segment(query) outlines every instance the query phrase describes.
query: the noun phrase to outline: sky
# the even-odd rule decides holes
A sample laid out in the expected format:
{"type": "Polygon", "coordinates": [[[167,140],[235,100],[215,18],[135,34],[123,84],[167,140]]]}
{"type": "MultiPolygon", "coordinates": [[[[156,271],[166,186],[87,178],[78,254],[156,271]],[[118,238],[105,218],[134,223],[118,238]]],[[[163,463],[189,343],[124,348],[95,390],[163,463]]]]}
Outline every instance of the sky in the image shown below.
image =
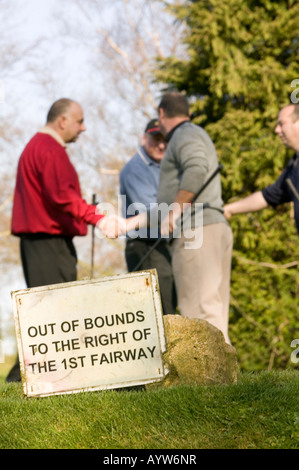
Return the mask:
{"type": "MultiPolygon", "coordinates": [[[[75,0],[62,2],[57,0],[7,0],[10,13],[4,25],[0,25],[4,36],[12,31],[11,37],[24,49],[33,43],[37,46],[28,58],[26,53],[11,70],[0,71],[0,123],[12,122],[21,128],[21,135],[11,135],[11,143],[2,145],[0,172],[16,169],[19,156],[24,146],[29,139],[45,122],[47,112],[53,101],[64,96],[77,100],[83,105],[87,130],[86,135],[97,136],[100,149],[109,155],[119,151],[123,144],[129,144],[135,150],[147,121],[143,114],[136,109],[135,121],[126,114],[126,102],[130,101],[125,92],[120,107],[117,89],[114,94],[113,83],[107,90],[103,81],[106,76],[101,64],[95,75],[92,71],[89,58],[99,57],[95,44],[89,42],[89,48],[85,45],[83,35],[76,43],[71,40],[68,27],[60,20],[66,20],[77,32],[78,11],[75,7],[75,0]],[[95,98],[104,104],[100,112],[104,118],[108,119],[109,126],[108,130],[101,124],[101,115],[95,118],[93,112],[95,98]],[[114,138],[120,139],[115,146],[114,138]]],[[[11,271],[5,266],[0,266],[0,277],[3,281],[0,285],[0,338],[7,318],[12,319],[10,291],[25,288],[21,267],[17,266],[11,271]]],[[[115,7],[123,6],[122,0],[97,0],[101,7],[101,20],[107,26],[116,22],[115,7]]],[[[85,163],[84,152],[88,153],[84,143],[85,135],[82,135],[76,145],[80,158],[74,163],[78,172],[85,163]]],[[[142,18],[147,0],[136,0],[141,7],[133,13],[142,18]]],[[[117,33],[124,34],[123,24],[116,25],[117,33]]],[[[85,183],[90,177],[88,168],[84,167],[85,183]]],[[[82,250],[89,250],[89,240],[83,244],[82,250]]],[[[102,155],[96,147],[95,154],[100,160],[102,155]]],[[[1,20],[1,3],[6,0],[0,0],[0,22],[1,20]]],[[[11,340],[8,347],[11,354],[11,340]]],[[[167,30],[166,38],[171,37],[167,30]]],[[[88,193],[87,201],[92,196],[88,193]]],[[[128,159],[133,154],[127,154],[128,159]]],[[[114,187],[117,182],[113,180],[114,187]]]]}
{"type": "MultiPolygon", "coordinates": [[[[1,156],[1,166],[0,171],[6,170],[6,163],[9,167],[16,164],[24,144],[45,122],[46,114],[52,101],[62,96],[70,96],[75,99],[83,97],[82,84],[83,77],[81,73],[84,69],[85,58],[83,50],[70,48],[65,53],[62,43],[57,34],[60,30],[61,26],[58,20],[52,18],[60,3],[56,0],[26,0],[26,2],[19,0],[9,0],[9,4],[13,7],[13,15],[9,17],[10,23],[5,25],[9,29],[13,25],[14,39],[23,46],[38,43],[37,58],[33,58],[41,78],[43,69],[52,73],[55,81],[54,89],[45,90],[36,84],[39,78],[33,73],[24,70],[21,63],[14,68],[13,73],[10,71],[3,76],[0,69],[0,118],[4,123],[11,115],[24,131],[24,135],[20,141],[15,140],[14,145],[1,147],[5,150],[1,156]],[[42,38],[46,38],[45,43],[40,42],[42,38]],[[67,69],[69,78],[64,76],[67,69]]],[[[12,306],[10,292],[16,290],[26,288],[21,266],[0,266],[1,283],[0,288],[0,360],[4,349],[6,355],[14,353],[16,347],[15,338],[7,337],[2,333],[6,330],[7,323],[13,324],[12,306]]]]}
{"type": "MultiPolygon", "coordinates": [[[[50,3],[36,0],[26,0],[26,16],[24,11],[21,7],[21,2],[24,9],[24,2],[12,0],[11,3],[15,3],[13,16],[10,16],[11,24],[5,25],[8,30],[13,25],[18,24],[17,33],[14,27],[14,36],[19,41],[23,43],[34,41],[41,35],[45,27],[47,15],[49,11],[50,3]]],[[[21,266],[15,266],[12,270],[10,267],[1,265],[0,268],[1,281],[0,290],[0,360],[3,359],[3,354],[12,354],[15,349],[15,338],[5,337],[6,323],[13,324],[12,309],[12,305],[10,295],[10,291],[21,289],[25,287],[21,266]]],[[[29,99],[29,94],[33,92],[33,87],[26,83],[22,74],[6,72],[4,77],[0,69],[0,119],[4,122],[9,115],[14,111],[14,102],[19,103],[26,94],[29,99]]],[[[3,164],[7,161],[10,165],[11,155],[7,147],[4,147],[4,151],[1,156],[1,168],[3,171],[3,164]]]]}
{"type": "MultiPolygon", "coordinates": [[[[129,133],[133,143],[137,133],[142,133],[146,123],[142,110],[134,109],[138,118],[133,122],[125,113],[130,104],[131,97],[125,94],[128,81],[120,84],[124,89],[115,90],[109,80],[111,76],[106,74],[106,65],[97,49],[99,42],[90,40],[98,24],[87,23],[81,10],[76,7],[76,0],[61,2],[55,0],[0,0],[0,6],[2,1],[7,1],[11,8],[8,20],[8,31],[13,24],[13,35],[16,41],[23,46],[33,44],[37,46],[30,57],[25,56],[15,68],[12,76],[3,75],[0,69],[0,80],[4,84],[5,100],[0,106],[0,119],[13,115],[13,119],[25,131],[25,139],[30,137],[37,127],[44,124],[46,114],[53,101],[64,96],[77,100],[84,106],[85,116],[88,131],[94,128],[94,116],[91,111],[95,101],[105,104],[102,110],[103,116],[112,115],[110,122],[113,129],[113,137],[105,130],[104,144],[107,148],[113,146],[115,137],[126,127],[126,134],[121,138],[126,139],[129,133]],[[93,59],[99,67],[96,71],[90,64],[93,59]],[[122,93],[121,111],[118,107],[122,93]],[[75,42],[73,34],[77,35],[75,42]]],[[[108,27],[112,25],[114,34],[127,37],[126,22],[123,16],[119,19],[117,14],[123,15],[122,7],[126,3],[122,0],[97,0],[96,4],[101,6],[100,15],[96,14],[92,20],[100,22],[101,26],[108,27]]],[[[141,5],[133,12],[138,18],[138,27],[141,18],[144,22],[146,6],[150,3],[146,0],[132,0],[129,5],[141,5]]],[[[163,30],[163,41],[171,43],[170,28],[166,35],[163,30]]],[[[88,0],[81,2],[84,6],[89,5],[88,0]]],[[[114,66],[112,60],[109,67],[114,66]]],[[[137,57],[131,57],[133,62],[137,57]]],[[[155,113],[155,108],[149,111],[155,113]]],[[[147,30],[144,26],[141,30],[147,30]]]]}
{"type": "MultiPolygon", "coordinates": [[[[18,25],[13,29],[14,39],[23,46],[35,43],[36,47],[28,66],[28,61],[24,71],[24,61],[21,60],[14,74],[4,79],[5,98],[4,103],[10,111],[10,105],[15,104],[15,98],[17,97],[30,115],[33,122],[42,122],[45,118],[45,110],[54,95],[64,95],[70,90],[80,89],[77,78],[71,81],[72,73],[72,58],[71,50],[64,54],[62,41],[58,36],[61,26],[54,16],[58,0],[27,0],[23,3],[18,0],[11,0],[9,4],[23,5],[23,8],[15,8],[11,23],[18,25]],[[52,90],[39,88],[36,84],[44,78],[42,74],[43,70],[48,73],[56,80],[55,87],[52,91],[52,96],[49,96],[52,90]],[[69,79],[62,75],[67,70],[69,79]],[[30,66],[34,69],[29,71],[30,66]]],[[[81,69],[78,61],[85,59],[78,49],[72,52],[76,54],[77,71],[81,69]]]]}

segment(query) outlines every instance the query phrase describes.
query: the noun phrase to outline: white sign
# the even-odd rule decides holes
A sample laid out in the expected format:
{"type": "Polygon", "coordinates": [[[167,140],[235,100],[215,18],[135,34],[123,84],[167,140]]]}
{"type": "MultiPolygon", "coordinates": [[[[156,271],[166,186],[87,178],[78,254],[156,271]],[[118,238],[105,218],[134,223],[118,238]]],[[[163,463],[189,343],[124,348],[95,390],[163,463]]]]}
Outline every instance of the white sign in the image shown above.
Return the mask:
{"type": "Polygon", "coordinates": [[[89,281],[82,281],[39,287],[12,292],[17,341],[24,394],[30,397],[134,386],[158,381],[164,378],[162,354],[165,350],[165,344],[161,303],[158,281],[156,270],[149,270],[89,281]]]}

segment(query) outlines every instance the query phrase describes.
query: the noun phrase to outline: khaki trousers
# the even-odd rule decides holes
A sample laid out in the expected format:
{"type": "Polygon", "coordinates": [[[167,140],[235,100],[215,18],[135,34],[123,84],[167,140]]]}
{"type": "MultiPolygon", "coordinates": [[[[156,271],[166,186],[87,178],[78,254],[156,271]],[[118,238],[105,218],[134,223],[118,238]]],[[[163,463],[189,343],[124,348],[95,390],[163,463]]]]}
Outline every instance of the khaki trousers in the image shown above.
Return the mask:
{"type": "Polygon", "coordinates": [[[186,232],[179,238],[174,239],[172,245],[172,257],[173,269],[178,299],[178,307],[182,316],[206,320],[222,331],[226,342],[230,344],[228,332],[230,291],[231,257],[232,257],[233,237],[230,226],[225,223],[218,223],[197,228],[192,231],[195,236],[195,241],[190,243],[190,232],[186,232]]]}

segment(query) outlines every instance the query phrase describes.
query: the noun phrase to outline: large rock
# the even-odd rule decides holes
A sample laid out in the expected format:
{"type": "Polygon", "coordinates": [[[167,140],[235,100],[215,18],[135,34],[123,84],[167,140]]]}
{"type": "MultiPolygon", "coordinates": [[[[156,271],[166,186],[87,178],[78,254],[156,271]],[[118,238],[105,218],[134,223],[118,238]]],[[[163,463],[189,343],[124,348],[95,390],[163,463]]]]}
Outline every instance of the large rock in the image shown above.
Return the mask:
{"type": "Polygon", "coordinates": [[[166,387],[181,384],[189,384],[207,385],[216,384],[233,384],[237,382],[239,369],[236,351],[234,347],[226,343],[222,332],[206,321],[197,319],[183,317],[179,315],[167,315],[163,317],[167,350],[163,356],[164,363],[169,372],[166,378],[158,385],[166,387]]]}

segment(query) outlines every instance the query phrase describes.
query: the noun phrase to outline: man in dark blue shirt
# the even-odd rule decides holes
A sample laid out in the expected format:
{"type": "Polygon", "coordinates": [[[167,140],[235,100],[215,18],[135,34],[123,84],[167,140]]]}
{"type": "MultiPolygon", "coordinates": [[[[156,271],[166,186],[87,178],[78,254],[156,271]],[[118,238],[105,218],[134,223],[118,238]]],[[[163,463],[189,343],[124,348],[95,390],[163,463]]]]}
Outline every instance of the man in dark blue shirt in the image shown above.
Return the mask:
{"type": "Polygon", "coordinates": [[[278,122],[275,131],[279,136],[284,144],[295,151],[294,156],[278,178],[276,182],[260,191],[258,191],[240,200],[224,206],[224,216],[228,219],[233,215],[261,210],[269,206],[275,207],[284,203],[294,201],[295,224],[299,234],[299,104],[291,104],[281,109],[278,118],[278,122]]]}
{"type": "MultiPolygon", "coordinates": [[[[138,148],[136,153],[123,168],[120,174],[120,193],[123,199],[122,210],[123,217],[128,218],[142,212],[148,212],[151,208],[151,204],[157,204],[157,193],[160,175],[160,163],[164,156],[167,144],[165,139],[161,133],[157,119],[152,119],[146,126],[142,139],[142,145],[138,148]]],[[[163,312],[165,314],[174,314],[176,310],[176,294],[172,269],[170,251],[167,242],[163,239],[154,250],[149,251],[160,235],[157,224],[153,224],[150,228],[145,227],[135,231],[129,232],[127,236],[125,254],[128,271],[132,272],[148,252],[149,254],[139,266],[138,270],[157,268],[163,312]]]]}

